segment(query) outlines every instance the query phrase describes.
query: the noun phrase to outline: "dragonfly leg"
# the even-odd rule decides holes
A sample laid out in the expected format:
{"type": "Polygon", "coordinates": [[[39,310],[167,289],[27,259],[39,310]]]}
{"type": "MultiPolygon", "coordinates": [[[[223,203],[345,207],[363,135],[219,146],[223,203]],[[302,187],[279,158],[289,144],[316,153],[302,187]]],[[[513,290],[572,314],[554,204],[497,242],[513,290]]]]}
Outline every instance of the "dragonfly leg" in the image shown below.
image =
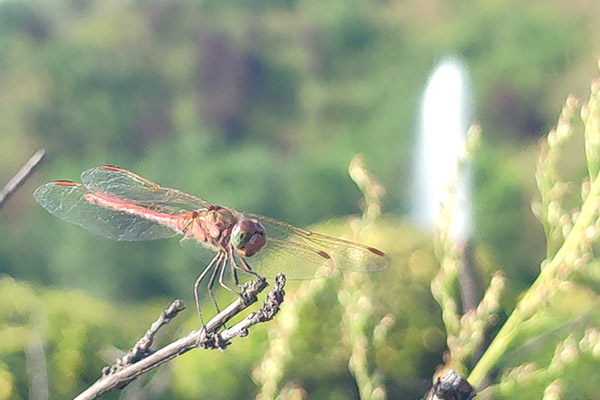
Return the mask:
{"type": "MultiPolygon", "coordinates": [[[[219,284],[224,288],[233,293],[237,295],[239,295],[240,294],[228,286],[224,283],[224,274],[226,270],[225,266],[224,268],[221,269],[219,277],[219,284]]],[[[234,263],[233,259],[232,258],[232,263],[234,263]]],[[[235,268],[231,268],[234,270],[235,270],[235,268]]]]}
{"type": "Polygon", "coordinates": [[[204,278],[210,269],[214,266],[215,262],[220,262],[221,254],[219,253],[213,258],[206,268],[205,268],[196,281],[194,287],[194,292],[196,303],[198,314],[204,329],[206,327],[203,320],[200,304],[198,292],[199,286],[201,282],[204,278]]]}
{"type": "Polygon", "coordinates": [[[233,249],[230,248],[230,256],[232,268],[232,272],[234,280],[235,285],[240,288],[241,288],[242,285],[240,285],[237,272],[239,271],[237,270],[244,270],[244,269],[238,266],[234,256],[233,249]]]}
{"type": "Polygon", "coordinates": [[[261,276],[255,272],[250,265],[245,259],[244,257],[240,256],[240,259],[245,268],[243,270],[253,275],[258,278],[261,276]]]}
{"type": "Polygon", "coordinates": [[[237,287],[241,287],[241,284],[239,282],[237,271],[239,270],[236,268],[235,268],[233,270],[233,275],[235,284],[237,287]]]}
{"type": "Polygon", "coordinates": [[[223,264],[223,260],[226,260],[225,253],[221,252],[220,254],[220,258],[216,266],[213,270],[213,273],[212,273],[207,286],[209,293],[218,314],[220,311],[213,291],[213,287],[219,268],[223,269],[225,267],[221,264],[223,264]]]}

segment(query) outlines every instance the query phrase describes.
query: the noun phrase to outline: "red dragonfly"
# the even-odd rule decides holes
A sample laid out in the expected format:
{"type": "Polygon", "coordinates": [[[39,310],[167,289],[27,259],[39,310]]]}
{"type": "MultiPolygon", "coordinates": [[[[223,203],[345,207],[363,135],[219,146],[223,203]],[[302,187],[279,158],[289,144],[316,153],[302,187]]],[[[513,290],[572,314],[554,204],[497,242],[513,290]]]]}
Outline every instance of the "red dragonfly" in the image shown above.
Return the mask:
{"type": "Polygon", "coordinates": [[[216,302],[212,289],[217,279],[220,285],[231,291],[224,281],[225,271],[230,270],[235,282],[239,286],[237,271],[271,276],[278,272],[284,272],[289,279],[310,279],[316,276],[329,274],[335,268],[360,271],[376,271],[386,269],[390,262],[389,257],[380,250],[360,244],[298,228],[266,217],[237,211],[231,208],[211,204],[202,199],[178,190],[163,187],[127,170],[112,166],[90,168],[82,173],[80,183],[64,180],[54,181],[41,186],[34,192],[35,200],[49,212],[68,222],[79,226],[93,233],[112,239],[130,241],[159,239],[182,235],[181,246],[199,258],[207,260],[207,252],[212,259],[195,282],[194,293],[199,314],[202,322],[199,297],[199,287],[202,280],[209,275],[207,288],[216,307],[216,302]],[[252,259],[252,267],[247,259],[252,259]]]}

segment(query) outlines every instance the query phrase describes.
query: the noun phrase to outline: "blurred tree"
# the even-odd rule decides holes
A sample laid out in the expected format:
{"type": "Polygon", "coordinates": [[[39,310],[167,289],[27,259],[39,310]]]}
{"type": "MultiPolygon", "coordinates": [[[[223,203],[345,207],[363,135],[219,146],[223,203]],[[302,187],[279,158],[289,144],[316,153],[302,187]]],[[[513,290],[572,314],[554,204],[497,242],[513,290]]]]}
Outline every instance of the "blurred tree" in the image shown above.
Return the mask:
{"type": "MultiPolygon", "coordinates": [[[[435,2],[426,7],[419,1],[272,1],[132,2],[75,0],[63,2],[21,0],[0,3],[0,171],[14,171],[22,161],[17,152],[31,153],[43,143],[51,152],[44,176],[22,188],[0,214],[0,271],[36,285],[84,289],[112,301],[137,301],[155,295],[191,297],[190,285],[201,266],[173,241],[146,243],[115,243],[92,236],[47,215],[30,198],[35,186],[51,179],[76,179],[82,170],[101,163],[120,164],[158,182],[206,197],[209,201],[267,215],[304,226],[323,219],[357,213],[360,194],[344,173],[351,156],[361,151],[388,189],[387,210],[403,214],[409,210],[416,110],[429,69],[437,55],[456,50],[470,64],[484,128],[484,152],[476,167],[477,241],[486,245],[478,254],[506,268],[516,288],[525,286],[533,276],[533,260],[541,258],[542,234],[529,216],[527,201],[535,190],[531,181],[535,148],[525,149],[523,157],[515,157],[515,147],[530,145],[532,131],[550,124],[565,77],[587,82],[586,75],[567,72],[595,50],[597,4],[526,2],[435,2]]],[[[399,334],[398,347],[421,342],[423,330],[431,333],[426,354],[382,352],[378,355],[388,370],[395,370],[398,360],[422,359],[415,379],[410,371],[393,382],[417,387],[437,360],[438,327],[399,334]]],[[[405,325],[427,325],[429,320],[416,312],[405,325]]],[[[404,242],[414,234],[391,231],[389,241],[404,242]]],[[[348,374],[338,378],[344,395],[352,383],[348,374]]],[[[420,286],[414,290],[425,298],[427,291],[420,286]]],[[[251,386],[250,378],[240,384],[251,386]]]]}

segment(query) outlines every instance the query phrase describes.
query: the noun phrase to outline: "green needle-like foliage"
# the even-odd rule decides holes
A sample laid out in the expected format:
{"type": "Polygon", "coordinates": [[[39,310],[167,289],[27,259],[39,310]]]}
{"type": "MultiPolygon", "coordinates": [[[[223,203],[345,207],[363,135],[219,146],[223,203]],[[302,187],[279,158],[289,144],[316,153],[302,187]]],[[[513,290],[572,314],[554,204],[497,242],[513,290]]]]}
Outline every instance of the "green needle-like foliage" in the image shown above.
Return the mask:
{"type": "MultiPolygon", "coordinates": [[[[598,329],[600,297],[597,282],[598,258],[595,250],[600,224],[600,82],[592,83],[590,101],[582,108],[574,97],[568,98],[556,126],[542,143],[537,166],[536,176],[540,197],[532,204],[532,209],[543,225],[547,240],[547,258],[542,262],[539,275],[533,284],[523,293],[516,306],[470,373],[469,381],[475,388],[489,383],[489,376],[500,375],[480,394],[480,398],[538,398],[551,399],[592,398],[597,397],[598,378],[590,379],[590,372],[600,367],[600,343],[598,329]],[[578,140],[585,144],[585,156],[576,157],[572,154],[578,140]],[[575,200],[574,188],[581,186],[581,200],[575,200]],[[577,115],[581,109],[583,126],[578,122],[577,115]],[[586,176],[577,173],[586,170],[586,176]]],[[[431,287],[441,305],[447,331],[450,356],[449,366],[463,373],[470,369],[469,361],[477,360],[477,351],[490,333],[490,322],[498,317],[500,295],[506,282],[501,274],[494,274],[488,289],[477,309],[460,315],[458,310],[457,277],[464,267],[456,244],[451,243],[442,227],[440,238],[442,270],[431,287]]]]}

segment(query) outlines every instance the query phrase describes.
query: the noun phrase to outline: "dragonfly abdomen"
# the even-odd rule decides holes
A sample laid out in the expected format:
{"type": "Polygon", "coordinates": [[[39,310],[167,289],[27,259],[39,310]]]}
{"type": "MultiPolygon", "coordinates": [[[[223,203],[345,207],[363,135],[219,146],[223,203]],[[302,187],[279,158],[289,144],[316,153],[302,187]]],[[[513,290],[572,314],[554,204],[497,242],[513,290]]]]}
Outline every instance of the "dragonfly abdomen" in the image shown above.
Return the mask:
{"type": "Polygon", "coordinates": [[[133,215],[139,216],[143,218],[171,228],[181,233],[182,233],[192,217],[194,213],[190,212],[185,214],[173,215],[162,213],[112,197],[96,193],[86,193],[84,197],[90,203],[103,207],[133,215]]]}

